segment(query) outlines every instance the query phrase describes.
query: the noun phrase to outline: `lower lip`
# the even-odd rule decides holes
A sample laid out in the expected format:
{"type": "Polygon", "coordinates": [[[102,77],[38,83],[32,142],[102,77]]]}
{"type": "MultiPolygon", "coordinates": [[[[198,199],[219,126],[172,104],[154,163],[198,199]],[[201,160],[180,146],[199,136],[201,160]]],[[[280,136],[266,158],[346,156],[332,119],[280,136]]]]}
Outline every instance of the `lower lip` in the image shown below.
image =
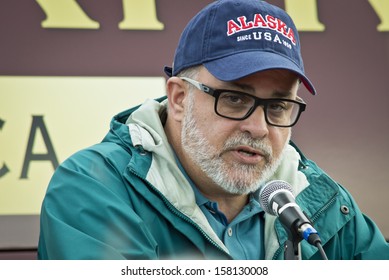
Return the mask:
{"type": "Polygon", "coordinates": [[[244,164],[253,165],[259,164],[260,162],[264,160],[264,157],[258,154],[252,155],[247,155],[247,154],[236,151],[232,151],[232,155],[240,162],[244,164]]]}

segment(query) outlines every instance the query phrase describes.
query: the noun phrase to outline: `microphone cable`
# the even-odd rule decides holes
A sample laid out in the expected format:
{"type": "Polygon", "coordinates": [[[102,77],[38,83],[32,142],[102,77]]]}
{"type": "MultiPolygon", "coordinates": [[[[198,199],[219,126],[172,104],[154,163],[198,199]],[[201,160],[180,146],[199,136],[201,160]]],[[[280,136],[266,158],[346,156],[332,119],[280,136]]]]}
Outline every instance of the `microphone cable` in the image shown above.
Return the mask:
{"type": "Polygon", "coordinates": [[[328,258],[322,246],[321,242],[316,242],[315,245],[318,249],[322,258],[322,260],[328,260],[328,258]]]}

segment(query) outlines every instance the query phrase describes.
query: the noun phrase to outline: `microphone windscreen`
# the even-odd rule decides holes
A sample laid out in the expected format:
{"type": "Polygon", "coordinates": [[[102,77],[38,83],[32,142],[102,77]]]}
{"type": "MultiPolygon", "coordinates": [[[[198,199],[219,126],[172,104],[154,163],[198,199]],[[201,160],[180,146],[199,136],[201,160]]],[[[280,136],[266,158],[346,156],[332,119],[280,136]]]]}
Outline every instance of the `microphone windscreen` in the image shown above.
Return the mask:
{"type": "Polygon", "coordinates": [[[281,180],[274,180],[265,184],[261,189],[259,194],[259,198],[261,207],[265,212],[270,214],[272,215],[276,215],[274,211],[270,202],[273,194],[276,193],[281,190],[285,190],[291,192],[289,193],[293,194],[293,192],[292,188],[289,183],[286,182],[281,180]]]}

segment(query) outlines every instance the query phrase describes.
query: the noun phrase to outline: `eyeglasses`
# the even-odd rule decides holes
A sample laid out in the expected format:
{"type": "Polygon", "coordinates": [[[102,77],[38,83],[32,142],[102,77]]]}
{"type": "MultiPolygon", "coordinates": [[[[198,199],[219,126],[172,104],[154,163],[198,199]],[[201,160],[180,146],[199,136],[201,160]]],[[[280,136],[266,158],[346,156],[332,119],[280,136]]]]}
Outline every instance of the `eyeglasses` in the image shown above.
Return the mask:
{"type": "Polygon", "coordinates": [[[306,105],[300,97],[300,101],[281,98],[262,99],[246,93],[238,91],[225,89],[214,89],[190,78],[180,77],[183,80],[189,83],[198,89],[214,97],[215,99],[214,109],[216,114],[227,119],[238,120],[243,120],[248,118],[255,110],[259,106],[263,107],[266,122],[270,125],[280,127],[291,127],[296,124],[301,114],[305,110],[306,105]]]}

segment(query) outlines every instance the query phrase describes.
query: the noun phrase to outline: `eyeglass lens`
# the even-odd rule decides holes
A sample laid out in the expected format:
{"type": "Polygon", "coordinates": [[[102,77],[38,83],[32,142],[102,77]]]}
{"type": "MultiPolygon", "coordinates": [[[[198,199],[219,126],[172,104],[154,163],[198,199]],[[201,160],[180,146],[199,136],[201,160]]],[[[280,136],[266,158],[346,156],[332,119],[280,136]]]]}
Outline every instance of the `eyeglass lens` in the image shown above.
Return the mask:
{"type": "MultiPolygon", "coordinates": [[[[219,114],[226,117],[234,119],[245,119],[254,109],[256,101],[251,95],[244,95],[232,92],[222,92],[218,97],[216,109],[219,114]]],[[[294,124],[299,114],[299,104],[290,101],[279,99],[281,100],[265,100],[259,105],[263,105],[266,118],[269,123],[275,125],[288,126],[294,124]]]]}

